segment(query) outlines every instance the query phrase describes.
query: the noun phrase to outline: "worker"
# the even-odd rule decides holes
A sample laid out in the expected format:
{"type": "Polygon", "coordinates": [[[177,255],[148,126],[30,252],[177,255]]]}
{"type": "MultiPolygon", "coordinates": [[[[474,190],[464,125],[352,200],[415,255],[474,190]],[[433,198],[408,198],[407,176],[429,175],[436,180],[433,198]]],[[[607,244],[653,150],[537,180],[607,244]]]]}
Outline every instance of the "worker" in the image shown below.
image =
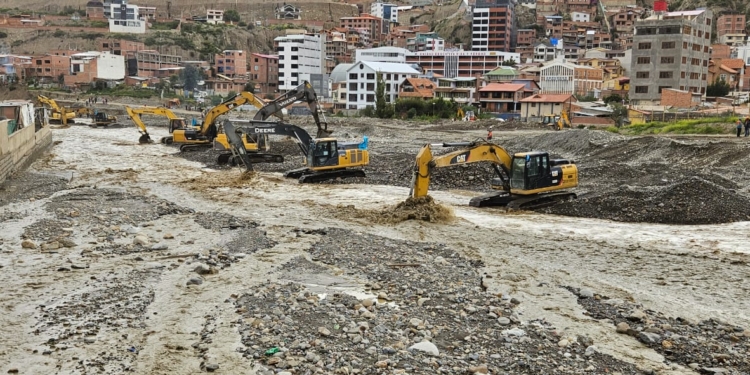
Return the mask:
{"type": "Polygon", "coordinates": [[[746,137],[750,136],[750,116],[747,116],[745,119],[744,125],[745,129],[745,137],[746,137]]]}
{"type": "Polygon", "coordinates": [[[737,137],[740,137],[742,132],[743,124],[741,120],[739,119],[737,120],[736,129],[736,133],[737,137]]]}
{"type": "Polygon", "coordinates": [[[491,141],[493,136],[493,133],[491,125],[488,129],[487,140],[487,141],[491,141]]]}

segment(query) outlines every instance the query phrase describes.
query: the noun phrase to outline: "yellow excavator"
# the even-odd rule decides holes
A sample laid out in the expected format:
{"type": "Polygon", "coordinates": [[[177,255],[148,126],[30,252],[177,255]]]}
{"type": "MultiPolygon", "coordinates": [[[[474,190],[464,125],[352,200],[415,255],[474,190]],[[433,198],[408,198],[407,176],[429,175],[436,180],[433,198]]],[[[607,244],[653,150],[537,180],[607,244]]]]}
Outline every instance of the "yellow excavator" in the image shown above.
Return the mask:
{"type": "MultiPolygon", "coordinates": [[[[178,129],[169,128],[173,136],[162,138],[161,142],[165,144],[180,144],[180,151],[187,151],[193,149],[212,145],[212,141],[224,145],[224,149],[228,148],[228,143],[225,136],[218,131],[218,127],[216,121],[218,117],[229,112],[233,109],[246,104],[251,104],[260,109],[266,104],[250,92],[242,92],[210,109],[207,113],[201,125],[197,127],[191,126],[186,128],[178,129]]],[[[247,151],[255,152],[258,151],[258,144],[254,141],[248,140],[245,142],[247,151]]]]}
{"type": "Polygon", "coordinates": [[[41,104],[46,105],[50,108],[49,122],[54,123],[67,124],[67,122],[75,123],[74,119],[76,118],[76,112],[68,110],[62,106],[59,105],[55,100],[42,95],[38,95],[38,99],[41,104]]]}
{"type": "Polygon", "coordinates": [[[107,126],[111,124],[114,124],[117,120],[116,116],[112,116],[103,111],[94,109],[87,107],[81,107],[76,110],[77,117],[82,117],[87,116],[91,118],[93,126],[107,126]]]}
{"type": "Polygon", "coordinates": [[[544,115],[543,119],[542,124],[553,127],[554,130],[563,130],[565,126],[568,128],[572,128],[571,122],[570,122],[567,111],[563,110],[560,116],[553,114],[544,115]]]}
{"type": "Polygon", "coordinates": [[[187,127],[185,119],[177,116],[168,108],[160,107],[147,107],[133,108],[126,106],[126,111],[128,115],[135,124],[141,134],[138,142],[142,144],[147,143],[152,143],[152,141],[145,125],[139,116],[144,114],[167,117],[169,120],[169,129],[178,129],[187,127]]]}
{"type": "MultiPolygon", "coordinates": [[[[297,101],[303,101],[307,103],[318,130],[319,137],[323,134],[329,135],[333,132],[328,131],[327,122],[323,116],[322,121],[319,112],[319,105],[317,99],[317,95],[309,81],[305,81],[297,87],[288,91],[283,95],[268,103],[262,106],[254,116],[254,121],[266,121],[273,115],[278,115],[282,109],[291,105],[297,101]]],[[[247,151],[255,154],[254,162],[283,162],[283,156],[278,154],[260,153],[269,151],[268,135],[261,133],[244,132],[243,137],[247,151]],[[249,146],[254,143],[258,145],[249,146]]],[[[236,154],[227,140],[226,131],[222,129],[218,133],[217,137],[214,141],[214,149],[219,150],[230,151],[219,155],[218,164],[224,164],[237,160],[232,159],[236,154]]]]}
{"type": "Polygon", "coordinates": [[[550,159],[548,152],[535,151],[510,154],[498,145],[484,141],[471,142],[428,144],[421,149],[416,157],[410,195],[415,198],[427,196],[431,175],[434,169],[471,163],[490,162],[498,177],[491,180],[491,187],[499,191],[470,199],[469,205],[477,207],[492,206],[505,206],[511,209],[530,209],[548,206],[563,200],[576,199],[576,194],[566,190],[574,188],[578,185],[578,169],[574,162],[564,159],[550,159]],[[438,156],[432,154],[432,147],[459,148],[457,150],[438,156]]]}
{"type": "Polygon", "coordinates": [[[301,183],[311,183],[340,178],[365,177],[365,171],[359,168],[369,165],[368,138],[364,138],[363,142],[349,143],[338,142],[335,138],[326,137],[332,133],[324,129],[318,128],[318,138],[314,139],[303,129],[295,125],[279,122],[254,120],[244,121],[235,120],[231,121],[227,120],[222,124],[230,144],[236,164],[243,164],[248,171],[254,170],[252,164],[265,161],[266,154],[257,154],[247,153],[243,146],[242,135],[275,135],[288,136],[296,141],[305,158],[304,167],[286,172],[284,176],[290,178],[296,178],[301,183]]]}

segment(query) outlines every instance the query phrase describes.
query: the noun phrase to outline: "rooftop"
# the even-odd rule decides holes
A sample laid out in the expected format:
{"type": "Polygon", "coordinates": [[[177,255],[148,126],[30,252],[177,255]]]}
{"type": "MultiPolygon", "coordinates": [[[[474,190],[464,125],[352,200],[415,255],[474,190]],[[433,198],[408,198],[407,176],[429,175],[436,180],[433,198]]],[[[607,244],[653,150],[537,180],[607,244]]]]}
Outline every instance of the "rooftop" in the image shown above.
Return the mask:
{"type": "Polygon", "coordinates": [[[510,92],[514,92],[525,89],[527,85],[521,84],[497,83],[492,83],[484,87],[479,90],[481,92],[491,92],[495,91],[510,92]]]}
{"type": "Polygon", "coordinates": [[[537,94],[527,98],[521,99],[520,102],[548,103],[563,103],[569,101],[577,101],[572,95],[568,94],[537,94]]]}
{"type": "Polygon", "coordinates": [[[427,79],[423,78],[407,78],[403,84],[402,82],[401,88],[403,89],[404,85],[409,84],[414,88],[414,92],[408,92],[400,91],[398,96],[411,97],[434,97],[434,92],[435,84],[431,81],[427,79]]]}
{"type": "Polygon", "coordinates": [[[393,73],[400,74],[420,74],[420,72],[411,67],[412,66],[408,64],[396,63],[374,62],[366,61],[362,61],[357,64],[352,64],[354,65],[348,69],[352,69],[358,65],[365,65],[377,72],[393,73]]]}

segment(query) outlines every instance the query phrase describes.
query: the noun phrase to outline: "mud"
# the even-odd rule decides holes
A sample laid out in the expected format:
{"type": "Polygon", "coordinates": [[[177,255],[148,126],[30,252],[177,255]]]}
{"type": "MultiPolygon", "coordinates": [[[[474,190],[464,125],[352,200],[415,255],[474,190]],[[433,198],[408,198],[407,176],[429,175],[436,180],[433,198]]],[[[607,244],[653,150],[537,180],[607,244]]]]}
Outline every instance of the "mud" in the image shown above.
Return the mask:
{"type": "Polygon", "coordinates": [[[363,209],[358,209],[351,205],[345,206],[337,206],[336,209],[342,211],[345,216],[351,217],[359,221],[370,222],[381,224],[397,224],[406,221],[412,220],[436,223],[450,223],[456,219],[453,210],[449,207],[435,202],[431,195],[417,198],[409,197],[404,201],[384,209],[375,210],[363,209]]]}

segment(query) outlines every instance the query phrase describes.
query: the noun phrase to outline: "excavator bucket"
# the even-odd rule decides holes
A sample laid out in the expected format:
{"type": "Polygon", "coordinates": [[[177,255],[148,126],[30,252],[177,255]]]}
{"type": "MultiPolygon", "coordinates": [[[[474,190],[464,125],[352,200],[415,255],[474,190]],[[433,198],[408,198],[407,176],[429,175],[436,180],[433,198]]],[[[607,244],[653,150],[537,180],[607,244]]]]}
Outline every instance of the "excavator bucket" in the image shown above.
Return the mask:
{"type": "Polygon", "coordinates": [[[142,134],[140,138],[139,139],[139,143],[142,144],[153,143],[153,141],[150,137],[149,134],[142,134]]]}
{"type": "Polygon", "coordinates": [[[318,127],[318,132],[317,130],[316,138],[326,138],[330,136],[333,132],[332,130],[330,131],[321,127],[318,127]]]}

